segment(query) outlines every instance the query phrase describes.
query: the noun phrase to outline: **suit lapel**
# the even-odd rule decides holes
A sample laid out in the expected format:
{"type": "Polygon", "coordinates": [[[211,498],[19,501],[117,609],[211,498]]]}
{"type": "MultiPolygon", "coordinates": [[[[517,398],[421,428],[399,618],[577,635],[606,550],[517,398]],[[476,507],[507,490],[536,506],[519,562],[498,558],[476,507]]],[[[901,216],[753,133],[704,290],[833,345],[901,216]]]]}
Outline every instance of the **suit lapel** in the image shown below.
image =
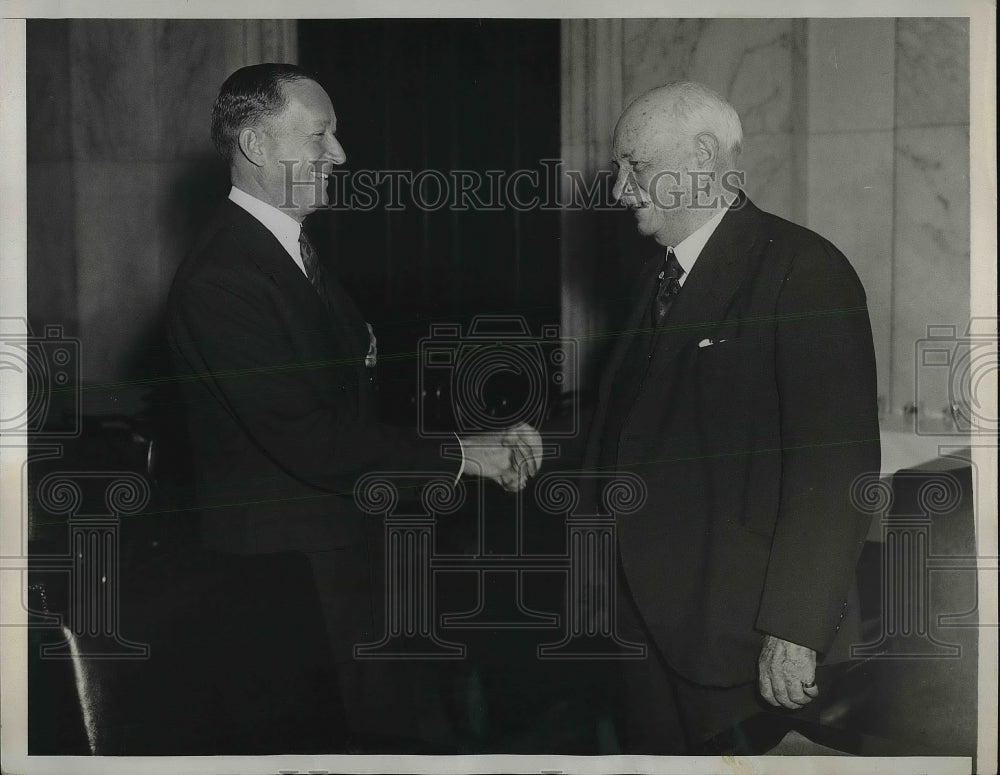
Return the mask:
{"type": "Polygon", "coordinates": [[[237,233],[243,241],[250,258],[259,270],[270,278],[282,291],[290,296],[298,309],[307,310],[316,318],[327,322],[342,351],[363,357],[367,349],[367,332],[361,313],[346,292],[329,272],[324,273],[324,293],[329,301],[326,305],[320,295],[274,235],[255,218],[230,200],[223,203],[223,216],[238,225],[237,233]]]}
{"type": "Polygon", "coordinates": [[[329,270],[323,273],[323,291],[327,300],[326,308],[335,330],[345,348],[351,351],[356,351],[363,356],[368,350],[368,333],[362,314],[351,297],[329,270]]]}
{"type": "Polygon", "coordinates": [[[658,339],[651,367],[651,375],[661,371],[677,354],[686,342],[703,338],[714,331],[726,320],[727,313],[745,281],[749,269],[753,264],[758,245],[760,226],[759,211],[741,192],[737,201],[725,215],[703,249],[675,301],[658,339]]]}
{"type": "Polygon", "coordinates": [[[634,302],[622,331],[618,332],[601,384],[601,395],[605,396],[618,372],[635,336],[649,333],[647,316],[649,312],[656,275],[662,267],[663,255],[657,255],[646,262],[641,269],[639,278],[634,287],[633,296],[634,302]]]}
{"type": "Polygon", "coordinates": [[[294,295],[303,303],[311,302],[321,303],[308,280],[273,234],[252,215],[230,200],[226,200],[223,206],[226,218],[238,227],[235,232],[243,243],[249,257],[261,272],[270,277],[280,287],[287,292],[294,295]]]}

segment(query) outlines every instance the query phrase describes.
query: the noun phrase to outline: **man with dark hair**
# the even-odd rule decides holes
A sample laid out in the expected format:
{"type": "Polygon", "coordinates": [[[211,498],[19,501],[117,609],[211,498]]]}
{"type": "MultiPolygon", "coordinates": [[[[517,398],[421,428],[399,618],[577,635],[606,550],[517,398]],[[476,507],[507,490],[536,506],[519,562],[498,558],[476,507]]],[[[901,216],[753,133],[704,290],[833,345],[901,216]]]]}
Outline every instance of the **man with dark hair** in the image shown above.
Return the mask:
{"type": "Polygon", "coordinates": [[[209,548],[238,553],[304,552],[311,562],[334,654],[341,665],[340,677],[349,721],[360,735],[389,734],[393,698],[384,696],[383,673],[353,659],[353,645],[377,640],[372,599],[382,594],[381,579],[372,581],[364,519],[352,502],[354,482],[370,471],[416,471],[456,479],[463,474],[488,477],[509,490],[519,490],[537,469],[541,441],[529,425],[460,440],[463,459],[443,459],[439,443],[378,422],[372,373],[375,351],[373,330],[338,281],[324,269],[301,225],[307,214],[326,205],[326,179],[332,167],[346,162],[346,153],[336,137],[337,117],[326,91],[305,72],[289,64],[264,64],[240,69],[224,82],[212,113],[212,137],[230,165],[232,189],[176,274],[168,305],[170,345],[184,390],[185,420],[192,447],[203,539],[209,548]]]}
{"type": "Polygon", "coordinates": [[[859,476],[880,470],[873,344],[863,287],[845,257],[821,236],[757,209],[735,183],[743,130],[735,110],[717,94],[698,84],[680,81],[643,94],[624,111],[614,132],[613,158],[620,171],[613,193],[633,212],[638,232],[655,240],[661,250],[641,269],[630,317],[605,373],[588,444],[586,467],[631,471],[642,476],[649,492],[642,509],[618,521],[620,561],[618,616],[624,638],[648,644],[647,659],[623,662],[619,730],[626,753],[758,752],[744,721],[770,708],[803,709],[827,688],[821,665],[845,659],[860,629],[853,574],[871,519],[852,502],[852,486],[859,476]]]}

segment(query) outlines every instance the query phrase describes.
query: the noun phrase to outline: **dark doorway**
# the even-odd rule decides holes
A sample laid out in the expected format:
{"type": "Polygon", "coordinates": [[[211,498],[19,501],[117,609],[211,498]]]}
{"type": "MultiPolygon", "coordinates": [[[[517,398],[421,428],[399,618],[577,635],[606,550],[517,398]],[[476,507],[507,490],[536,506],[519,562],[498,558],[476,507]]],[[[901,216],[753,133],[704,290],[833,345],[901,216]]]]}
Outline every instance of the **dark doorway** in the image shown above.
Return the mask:
{"type": "Polygon", "coordinates": [[[347,153],[346,176],[365,170],[384,179],[354,204],[373,204],[316,213],[308,225],[321,249],[376,330],[380,354],[379,375],[381,402],[385,419],[407,424],[414,422],[418,363],[413,356],[432,323],[467,323],[477,314],[523,315],[534,334],[542,324],[559,323],[559,214],[555,208],[517,208],[508,201],[512,194],[527,202],[538,189],[528,175],[495,199],[500,207],[488,210],[475,205],[490,201],[490,175],[508,185],[517,169],[545,175],[543,162],[560,156],[559,23],[553,20],[394,20],[301,21],[300,60],[328,88],[338,117],[338,136],[347,153]],[[477,174],[483,182],[476,199],[448,198],[438,206],[442,180],[452,186],[459,173],[471,182],[477,174]],[[422,176],[419,193],[399,177],[391,183],[386,174],[422,176]]]}
{"type": "MultiPolygon", "coordinates": [[[[338,207],[312,215],[307,228],[378,334],[381,417],[412,428],[415,424],[419,342],[434,324],[459,324],[463,330],[479,315],[522,316],[532,337],[560,321],[560,215],[553,177],[560,152],[560,28],[558,20],[443,20],[301,21],[299,62],[314,74],[330,94],[338,119],[338,137],[347,152],[347,176],[365,171],[417,176],[425,172],[426,189],[416,192],[404,184],[367,186],[375,206],[338,207]],[[441,176],[454,186],[457,174],[483,181],[468,204],[453,199],[436,208],[431,206],[441,176]],[[413,200],[423,194],[423,207],[413,200]]],[[[441,692],[458,700],[454,723],[461,751],[596,753],[595,666],[569,661],[554,664],[536,659],[537,644],[553,640],[552,630],[472,626],[450,630],[468,646],[468,659],[444,665],[441,692]]],[[[486,553],[509,553],[515,517],[514,500],[492,489],[483,508],[486,553]]],[[[447,554],[470,555],[477,550],[477,515],[471,507],[437,524],[436,549],[447,554]]],[[[524,516],[526,551],[558,555],[566,550],[563,522],[533,513],[524,516]]],[[[441,612],[468,612],[480,599],[475,575],[445,574],[437,593],[441,612]]],[[[560,610],[563,593],[562,576],[537,573],[525,590],[525,599],[540,610],[560,610]]],[[[517,405],[517,385],[483,384],[482,401],[506,398],[517,405]]],[[[366,193],[330,182],[331,198],[366,193]]],[[[451,402],[445,379],[439,401],[444,421],[451,402]]],[[[505,587],[488,593],[506,602],[505,587]]]]}

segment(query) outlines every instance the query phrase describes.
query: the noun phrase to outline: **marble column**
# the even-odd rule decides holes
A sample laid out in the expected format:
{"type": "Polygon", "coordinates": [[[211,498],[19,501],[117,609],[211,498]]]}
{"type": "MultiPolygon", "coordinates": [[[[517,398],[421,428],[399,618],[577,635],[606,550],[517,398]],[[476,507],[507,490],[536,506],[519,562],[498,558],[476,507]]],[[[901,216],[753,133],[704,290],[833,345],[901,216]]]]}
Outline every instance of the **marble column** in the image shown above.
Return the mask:
{"type": "Polygon", "coordinates": [[[928,335],[928,326],[954,326],[959,338],[967,331],[970,313],[969,63],[969,32],[967,19],[930,18],[896,19],[896,82],[894,156],[895,165],[892,336],[892,407],[898,414],[907,403],[918,401],[920,413],[931,418],[942,416],[952,398],[947,379],[926,379],[915,356],[917,343],[928,335]]]}
{"type": "MultiPolygon", "coordinates": [[[[759,206],[786,217],[796,217],[801,208],[802,155],[797,140],[802,119],[798,112],[798,64],[802,59],[802,21],[786,19],[575,19],[562,22],[562,149],[567,169],[581,169],[590,179],[610,166],[610,146],[615,123],[623,107],[647,90],[672,80],[689,79],[703,83],[730,100],[743,119],[745,140],[741,165],[747,174],[747,193],[759,206]]],[[[617,286],[608,276],[618,270],[628,273],[656,248],[652,241],[632,239],[633,225],[614,222],[619,213],[571,212],[563,214],[563,331],[579,339],[580,372],[586,385],[613,333],[607,330],[609,296],[617,286]]]]}
{"type": "Polygon", "coordinates": [[[804,197],[807,207],[805,225],[830,240],[846,255],[861,279],[867,295],[878,368],[878,392],[886,406],[891,382],[890,368],[892,291],[894,172],[894,62],[895,20],[867,18],[863,19],[811,19],[807,21],[806,94],[806,143],[807,171],[804,197]]]}
{"type": "MultiPolygon", "coordinates": [[[[225,76],[240,66],[262,61],[296,61],[295,20],[70,19],[28,22],[29,139],[29,314],[40,323],[62,324],[81,337],[83,380],[90,383],[119,383],[143,374],[144,363],[159,356],[152,349],[169,283],[209,206],[225,192],[226,171],[211,146],[209,128],[212,102],[225,76]]],[[[120,383],[105,390],[87,390],[88,410],[131,410],[120,383]]]]}
{"type": "Polygon", "coordinates": [[[740,163],[746,174],[746,193],[759,206],[784,217],[791,217],[800,196],[793,148],[797,101],[795,74],[801,57],[800,23],[790,19],[630,19],[625,21],[624,66],[624,100],[626,104],[651,88],[673,80],[693,80],[714,89],[732,104],[742,119],[745,146],[740,163]]]}
{"type": "Polygon", "coordinates": [[[927,336],[928,326],[953,326],[961,336],[969,319],[968,24],[962,19],[865,19],[808,19],[807,70],[807,225],[835,243],[850,259],[866,288],[878,363],[878,390],[887,419],[901,417],[904,407],[919,401],[923,413],[940,417],[950,400],[947,380],[923,380],[916,357],[918,343],[927,336]]]}
{"type": "MultiPolygon", "coordinates": [[[[564,170],[577,174],[589,186],[601,170],[609,171],[610,145],[615,123],[623,107],[623,21],[619,19],[568,19],[563,21],[561,33],[561,141],[564,170]]],[[[561,211],[561,315],[562,337],[576,340],[576,359],[565,362],[565,390],[574,390],[593,382],[594,365],[606,332],[607,310],[601,299],[602,279],[614,264],[600,253],[601,235],[607,233],[609,213],[594,214],[582,208],[569,206],[561,211]]],[[[561,198],[564,203],[571,200],[571,178],[563,174],[561,198]]]]}

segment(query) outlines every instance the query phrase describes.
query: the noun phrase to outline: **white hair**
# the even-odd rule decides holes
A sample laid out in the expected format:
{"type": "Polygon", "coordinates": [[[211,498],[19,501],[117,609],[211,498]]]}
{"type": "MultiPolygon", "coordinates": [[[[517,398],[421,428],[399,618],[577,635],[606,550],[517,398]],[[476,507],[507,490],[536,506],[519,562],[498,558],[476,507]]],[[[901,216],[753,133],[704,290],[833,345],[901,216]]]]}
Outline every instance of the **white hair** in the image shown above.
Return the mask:
{"type": "Polygon", "coordinates": [[[687,81],[676,81],[658,87],[643,95],[636,102],[649,100],[669,105],[674,119],[687,137],[693,137],[702,132],[709,132],[719,141],[722,158],[719,163],[736,164],[742,151],[743,131],[739,116],[730,103],[714,91],[698,83],[687,81]]]}

